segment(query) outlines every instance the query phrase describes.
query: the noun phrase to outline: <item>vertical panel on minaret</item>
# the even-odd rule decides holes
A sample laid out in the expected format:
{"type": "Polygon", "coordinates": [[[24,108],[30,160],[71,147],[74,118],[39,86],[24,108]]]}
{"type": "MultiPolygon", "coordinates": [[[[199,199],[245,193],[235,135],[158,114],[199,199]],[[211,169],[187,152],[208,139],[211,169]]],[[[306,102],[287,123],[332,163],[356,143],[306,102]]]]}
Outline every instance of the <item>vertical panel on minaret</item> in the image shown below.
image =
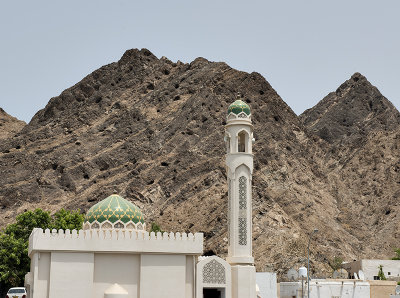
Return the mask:
{"type": "Polygon", "coordinates": [[[231,233],[230,228],[231,220],[230,215],[232,211],[232,204],[230,199],[231,195],[231,180],[232,179],[228,178],[228,215],[227,219],[228,221],[228,227],[227,231],[228,235],[228,245],[230,245],[231,237],[231,233]]]}
{"type": "Polygon", "coordinates": [[[237,167],[234,171],[233,179],[231,179],[230,198],[231,209],[230,224],[230,231],[231,233],[229,242],[232,246],[232,251],[234,256],[251,256],[251,196],[250,189],[251,181],[250,179],[251,175],[250,170],[246,163],[243,163],[237,167]]]}
{"type": "Polygon", "coordinates": [[[240,178],[239,176],[239,216],[238,220],[239,230],[239,238],[238,240],[240,245],[244,246],[247,245],[247,179],[245,176],[241,176],[240,178]]]}

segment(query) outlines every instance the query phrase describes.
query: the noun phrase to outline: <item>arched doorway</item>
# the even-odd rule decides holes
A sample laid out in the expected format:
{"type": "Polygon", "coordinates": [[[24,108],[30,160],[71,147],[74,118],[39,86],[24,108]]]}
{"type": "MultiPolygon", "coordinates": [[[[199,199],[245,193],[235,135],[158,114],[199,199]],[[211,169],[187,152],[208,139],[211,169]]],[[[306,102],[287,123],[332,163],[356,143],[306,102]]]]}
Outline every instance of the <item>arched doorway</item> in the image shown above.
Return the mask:
{"type": "Polygon", "coordinates": [[[231,298],[231,268],[229,264],[224,260],[216,256],[210,256],[208,257],[199,257],[199,261],[196,265],[196,298],[231,298]]]}
{"type": "Polygon", "coordinates": [[[223,288],[203,288],[203,298],[225,298],[225,289],[223,288]]]}

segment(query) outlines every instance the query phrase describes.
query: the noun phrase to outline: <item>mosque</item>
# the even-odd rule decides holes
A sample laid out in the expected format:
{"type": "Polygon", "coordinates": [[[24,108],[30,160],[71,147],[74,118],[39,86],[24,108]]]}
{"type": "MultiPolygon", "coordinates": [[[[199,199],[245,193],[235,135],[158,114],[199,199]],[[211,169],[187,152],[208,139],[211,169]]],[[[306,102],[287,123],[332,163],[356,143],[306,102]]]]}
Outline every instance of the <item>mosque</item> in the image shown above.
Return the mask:
{"type": "Polygon", "coordinates": [[[225,131],[227,177],[228,191],[228,256],[225,260],[217,256],[203,257],[203,233],[160,233],[148,232],[140,209],[119,195],[112,195],[90,208],[86,215],[83,226],[81,231],[33,229],[29,239],[29,256],[31,260],[30,272],[24,277],[27,291],[30,298],[169,298],[256,298],[256,275],[252,250],[252,179],[253,165],[252,144],[254,143],[250,107],[239,99],[229,106],[225,131]]]}

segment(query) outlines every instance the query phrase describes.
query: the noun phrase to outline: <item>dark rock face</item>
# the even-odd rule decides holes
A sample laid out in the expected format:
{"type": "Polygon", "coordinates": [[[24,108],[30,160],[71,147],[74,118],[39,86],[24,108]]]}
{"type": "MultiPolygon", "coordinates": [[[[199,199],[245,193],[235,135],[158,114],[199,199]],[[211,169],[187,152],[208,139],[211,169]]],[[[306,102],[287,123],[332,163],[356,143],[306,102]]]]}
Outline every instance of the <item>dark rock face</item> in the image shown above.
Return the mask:
{"type": "MultiPolygon", "coordinates": [[[[17,135],[0,143],[0,221],[3,225],[12,221],[17,214],[27,209],[38,207],[53,211],[63,207],[87,211],[92,205],[116,191],[142,209],[148,223],[155,220],[167,231],[205,232],[206,250],[222,255],[227,253],[227,193],[223,139],[227,108],[235,99],[238,92],[251,107],[256,141],[254,148],[255,168],[253,180],[253,247],[258,271],[271,265],[281,274],[291,267],[302,265],[307,245],[307,233],[315,227],[321,229],[315,244],[314,266],[322,276],[330,271],[326,261],[338,254],[352,260],[360,255],[382,257],[390,254],[393,245],[400,246],[399,240],[377,239],[378,226],[371,232],[366,222],[361,235],[353,227],[351,213],[355,212],[360,219],[367,209],[345,208],[358,200],[358,194],[346,193],[351,178],[361,185],[366,181],[361,177],[355,178],[354,171],[336,172],[349,164],[350,157],[312,133],[313,129],[309,124],[317,121],[297,117],[262,76],[257,73],[250,74],[233,69],[224,63],[214,63],[200,57],[189,64],[171,62],[165,58],[159,59],[146,49],[127,51],[118,62],[104,66],[52,99],[17,135]],[[384,243],[383,248],[377,249],[379,243],[384,243]],[[347,184],[342,179],[346,174],[347,184]]],[[[392,147],[385,149],[388,155],[386,166],[394,173],[397,169],[394,160],[397,155],[391,151],[397,146],[397,136],[386,133],[392,147]]],[[[395,199],[389,193],[380,201],[382,208],[389,208],[395,199]]],[[[309,119],[322,119],[321,113],[312,109],[307,112],[309,119]]],[[[384,186],[369,184],[370,197],[384,186]]],[[[386,211],[373,216],[378,223],[385,222],[386,211]]],[[[387,226],[387,231],[393,231],[397,217],[391,210],[392,223],[387,226]]],[[[397,176],[390,174],[389,178],[391,187],[396,186],[397,176]]],[[[377,172],[382,173],[386,168],[377,167],[377,172]]],[[[339,143],[342,134],[334,134],[339,143]]],[[[389,126],[384,121],[378,128],[389,126]]]]}
{"type": "Polygon", "coordinates": [[[356,72],[352,77],[341,85],[336,91],[329,94],[314,107],[304,112],[300,117],[301,120],[308,129],[330,143],[338,142],[338,141],[347,143],[364,137],[372,130],[390,130],[399,126],[400,122],[400,114],[390,102],[380,93],[378,89],[370,84],[365,77],[356,72]]]}
{"type": "Polygon", "coordinates": [[[330,193],[335,196],[339,212],[337,219],[348,232],[359,239],[357,258],[366,257],[376,257],[379,251],[386,251],[383,256],[392,257],[391,250],[400,245],[397,239],[399,235],[399,216],[400,208],[399,204],[400,184],[399,173],[400,149],[400,114],[392,104],[373,86],[360,73],[355,73],[352,77],[340,86],[335,92],[328,95],[314,107],[304,112],[299,118],[304,124],[309,133],[315,133],[329,143],[324,158],[326,162],[325,172],[330,182],[331,189],[330,193]]]}

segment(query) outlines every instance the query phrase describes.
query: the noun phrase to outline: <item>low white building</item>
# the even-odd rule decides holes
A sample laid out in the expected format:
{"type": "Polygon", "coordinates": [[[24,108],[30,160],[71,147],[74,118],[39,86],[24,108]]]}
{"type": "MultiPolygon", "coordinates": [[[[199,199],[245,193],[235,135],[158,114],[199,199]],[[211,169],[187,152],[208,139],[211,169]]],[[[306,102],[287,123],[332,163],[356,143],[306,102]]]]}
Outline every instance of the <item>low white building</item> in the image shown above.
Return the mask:
{"type": "Polygon", "coordinates": [[[203,236],[200,232],[195,234],[177,233],[148,233],[141,211],[129,201],[117,195],[112,195],[90,208],[86,215],[82,231],[63,231],[34,229],[29,240],[29,255],[31,259],[31,268],[25,279],[29,298],[180,298],[256,298],[256,275],[252,250],[252,187],[253,158],[252,149],[253,135],[250,110],[249,106],[241,100],[237,100],[229,106],[225,131],[227,176],[228,184],[228,256],[226,261],[216,256],[199,258],[203,251],[203,236]]]}
{"type": "Polygon", "coordinates": [[[361,260],[345,263],[343,263],[343,268],[347,270],[351,278],[355,277],[354,273],[358,274],[360,270],[362,271],[366,280],[377,280],[378,278],[379,266],[381,265],[386,278],[399,279],[400,281],[400,260],[389,260],[367,259],[361,259],[361,260]]]}
{"type": "MultiPolygon", "coordinates": [[[[357,280],[311,280],[310,283],[310,298],[370,298],[370,285],[368,282],[357,280]]],[[[302,282],[280,282],[280,298],[300,298],[307,297],[307,285],[304,281],[302,288],[302,282]]]]}
{"type": "Polygon", "coordinates": [[[196,257],[203,252],[203,239],[202,234],[175,234],[147,233],[123,230],[108,230],[54,231],[35,229],[30,237],[29,254],[31,261],[31,270],[26,279],[29,294],[31,298],[37,298],[56,297],[60,298],[83,297],[106,297],[107,289],[110,297],[112,288],[117,283],[126,293],[117,297],[139,297],[143,298],[162,297],[194,297],[195,283],[194,279],[196,257]]]}

